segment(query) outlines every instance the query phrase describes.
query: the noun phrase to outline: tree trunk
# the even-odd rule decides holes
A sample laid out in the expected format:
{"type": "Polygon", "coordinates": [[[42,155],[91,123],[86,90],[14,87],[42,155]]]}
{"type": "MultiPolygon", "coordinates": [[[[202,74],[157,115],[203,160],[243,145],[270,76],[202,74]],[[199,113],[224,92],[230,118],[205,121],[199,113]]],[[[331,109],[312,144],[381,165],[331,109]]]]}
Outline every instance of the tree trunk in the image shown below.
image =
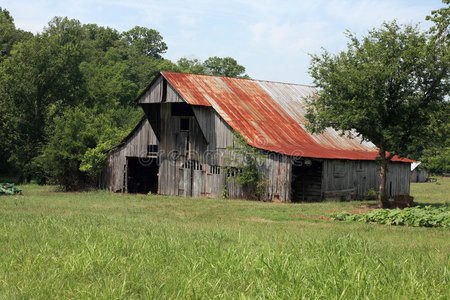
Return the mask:
{"type": "Polygon", "coordinates": [[[380,162],[380,181],[378,199],[378,207],[381,208],[388,208],[389,204],[389,200],[387,195],[386,192],[386,181],[387,165],[389,160],[386,156],[386,154],[383,147],[380,147],[380,151],[379,153],[381,161],[380,162]]]}

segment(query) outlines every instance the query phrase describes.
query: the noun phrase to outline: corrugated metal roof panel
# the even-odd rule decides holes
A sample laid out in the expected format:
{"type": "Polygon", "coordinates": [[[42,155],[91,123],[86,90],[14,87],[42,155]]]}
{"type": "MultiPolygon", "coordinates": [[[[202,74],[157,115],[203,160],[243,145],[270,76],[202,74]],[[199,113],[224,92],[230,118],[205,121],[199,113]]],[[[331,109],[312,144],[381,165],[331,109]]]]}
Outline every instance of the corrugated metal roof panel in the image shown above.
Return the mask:
{"type": "MultiPolygon", "coordinates": [[[[313,88],[309,86],[296,85],[270,82],[259,82],[278,104],[283,107],[286,112],[306,131],[306,121],[304,118],[307,106],[305,98],[313,96],[314,92],[313,88]]],[[[369,142],[362,142],[360,138],[356,137],[351,139],[343,135],[331,128],[327,128],[322,134],[311,134],[311,136],[317,143],[326,148],[349,150],[372,151],[376,151],[376,146],[369,142]]]]}
{"type": "MultiPolygon", "coordinates": [[[[223,119],[236,131],[240,132],[250,145],[258,148],[294,156],[300,156],[316,158],[374,160],[378,154],[377,149],[372,143],[362,142],[356,138],[351,139],[330,128],[321,134],[311,134],[306,131],[304,115],[306,111],[305,97],[314,95],[312,87],[301,85],[204,75],[187,74],[170,72],[161,72],[168,81],[180,94],[186,102],[192,105],[212,106],[223,119]]],[[[411,161],[395,157],[394,160],[411,161]]]]}

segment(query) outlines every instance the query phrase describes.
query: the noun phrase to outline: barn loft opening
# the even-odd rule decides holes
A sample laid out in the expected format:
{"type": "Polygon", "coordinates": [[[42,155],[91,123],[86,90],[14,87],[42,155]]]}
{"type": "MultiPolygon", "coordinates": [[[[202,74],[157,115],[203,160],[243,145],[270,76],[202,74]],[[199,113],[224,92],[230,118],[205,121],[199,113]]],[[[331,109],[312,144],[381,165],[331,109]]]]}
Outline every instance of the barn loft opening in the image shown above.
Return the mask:
{"type": "Polygon", "coordinates": [[[127,187],[128,193],[137,193],[146,194],[150,192],[154,193],[158,193],[158,167],[157,160],[154,158],[145,159],[136,157],[127,157],[127,187]]]}
{"type": "Polygon", "coordinates": [[[323,163],[318,161],[310,161],[310,160],[305,163],[305,161],[298,162],[292,166],[292,202],[304,202],[321,201],[322,199],[321,193],[322,175],[323,163]]]}
{"type": "Polygon", "coordinates": [[[194,116],[193,110],[189,104],[182,102],[184,103],[171,103],[171,115],[174,116],[182,116],[180,117],[187,116],[194,116]]]}

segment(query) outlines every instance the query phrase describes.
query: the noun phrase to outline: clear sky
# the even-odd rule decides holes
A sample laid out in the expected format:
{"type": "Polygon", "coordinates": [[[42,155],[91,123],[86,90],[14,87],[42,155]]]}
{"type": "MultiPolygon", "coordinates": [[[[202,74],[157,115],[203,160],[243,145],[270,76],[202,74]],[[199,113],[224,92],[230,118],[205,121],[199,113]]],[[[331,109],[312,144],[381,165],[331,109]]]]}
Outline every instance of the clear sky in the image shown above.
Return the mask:
{"type": "Polygon", "coordinates": [[[431,25],[425,18],[433,10],[445,6],[440,0],[301,0],[296,1],[268,0],[227,0],[223,1],[195,0],[86,0],[68,1],[46,0],[35,1],[29,0],[0,0],[0,6],[10,11],[17,27],[35,33],[40,32],[55,15],[77,19],[84,23],[93,23],[114,28],[120,31],[126,31],[137,25],[158,30],[169,47],[164,57],[174,61],[182,57],[196,58],[204,60],[212,56],[226,57],[231,56],[246,68],[248,75],[255,79],[308,84],[313,82],[307,72],[310,60],[309,53],[318,53],[322,47],[333,52],[345,49],[347,40],[343,33],[347,29],[360,36],[367,33],[369,29],[380,26],[382,22],[396,19],[399,23],[412,24],[421,23],[421,28],[426,29],[431,25]]]}

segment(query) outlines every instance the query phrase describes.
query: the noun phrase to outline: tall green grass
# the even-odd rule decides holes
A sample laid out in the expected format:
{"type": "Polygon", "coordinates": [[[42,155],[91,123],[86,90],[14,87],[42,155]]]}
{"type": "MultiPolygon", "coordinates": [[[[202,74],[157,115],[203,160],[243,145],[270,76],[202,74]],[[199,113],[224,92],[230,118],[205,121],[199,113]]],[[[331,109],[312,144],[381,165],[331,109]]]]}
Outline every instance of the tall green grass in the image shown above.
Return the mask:
{"type": "MultiPolygon", "coordinates": [[[[112,298],[116,299],[157,298],[229,298],[384,299],[447,299],[450,294],[450,229],[395,227],[349,222],[336,222],[322,218],[331,212],[356,209],[368,202],[323,203],[297,204],[293,205],[217,199],[192,199],[173,197],[110,194],[105,192],[73,193],[56,193],[53,187],[23,186],[24,196],[0,197],[0,297],[4,299],[31,298],[112,298]]],[[[434,199],[426,193],[448,194],[448,181],[416,195],[416,200],[436,203],[445,202],[445,199],[434,199]]],[[[413,191],[425,188],[413,186],[413,191]]]]}

